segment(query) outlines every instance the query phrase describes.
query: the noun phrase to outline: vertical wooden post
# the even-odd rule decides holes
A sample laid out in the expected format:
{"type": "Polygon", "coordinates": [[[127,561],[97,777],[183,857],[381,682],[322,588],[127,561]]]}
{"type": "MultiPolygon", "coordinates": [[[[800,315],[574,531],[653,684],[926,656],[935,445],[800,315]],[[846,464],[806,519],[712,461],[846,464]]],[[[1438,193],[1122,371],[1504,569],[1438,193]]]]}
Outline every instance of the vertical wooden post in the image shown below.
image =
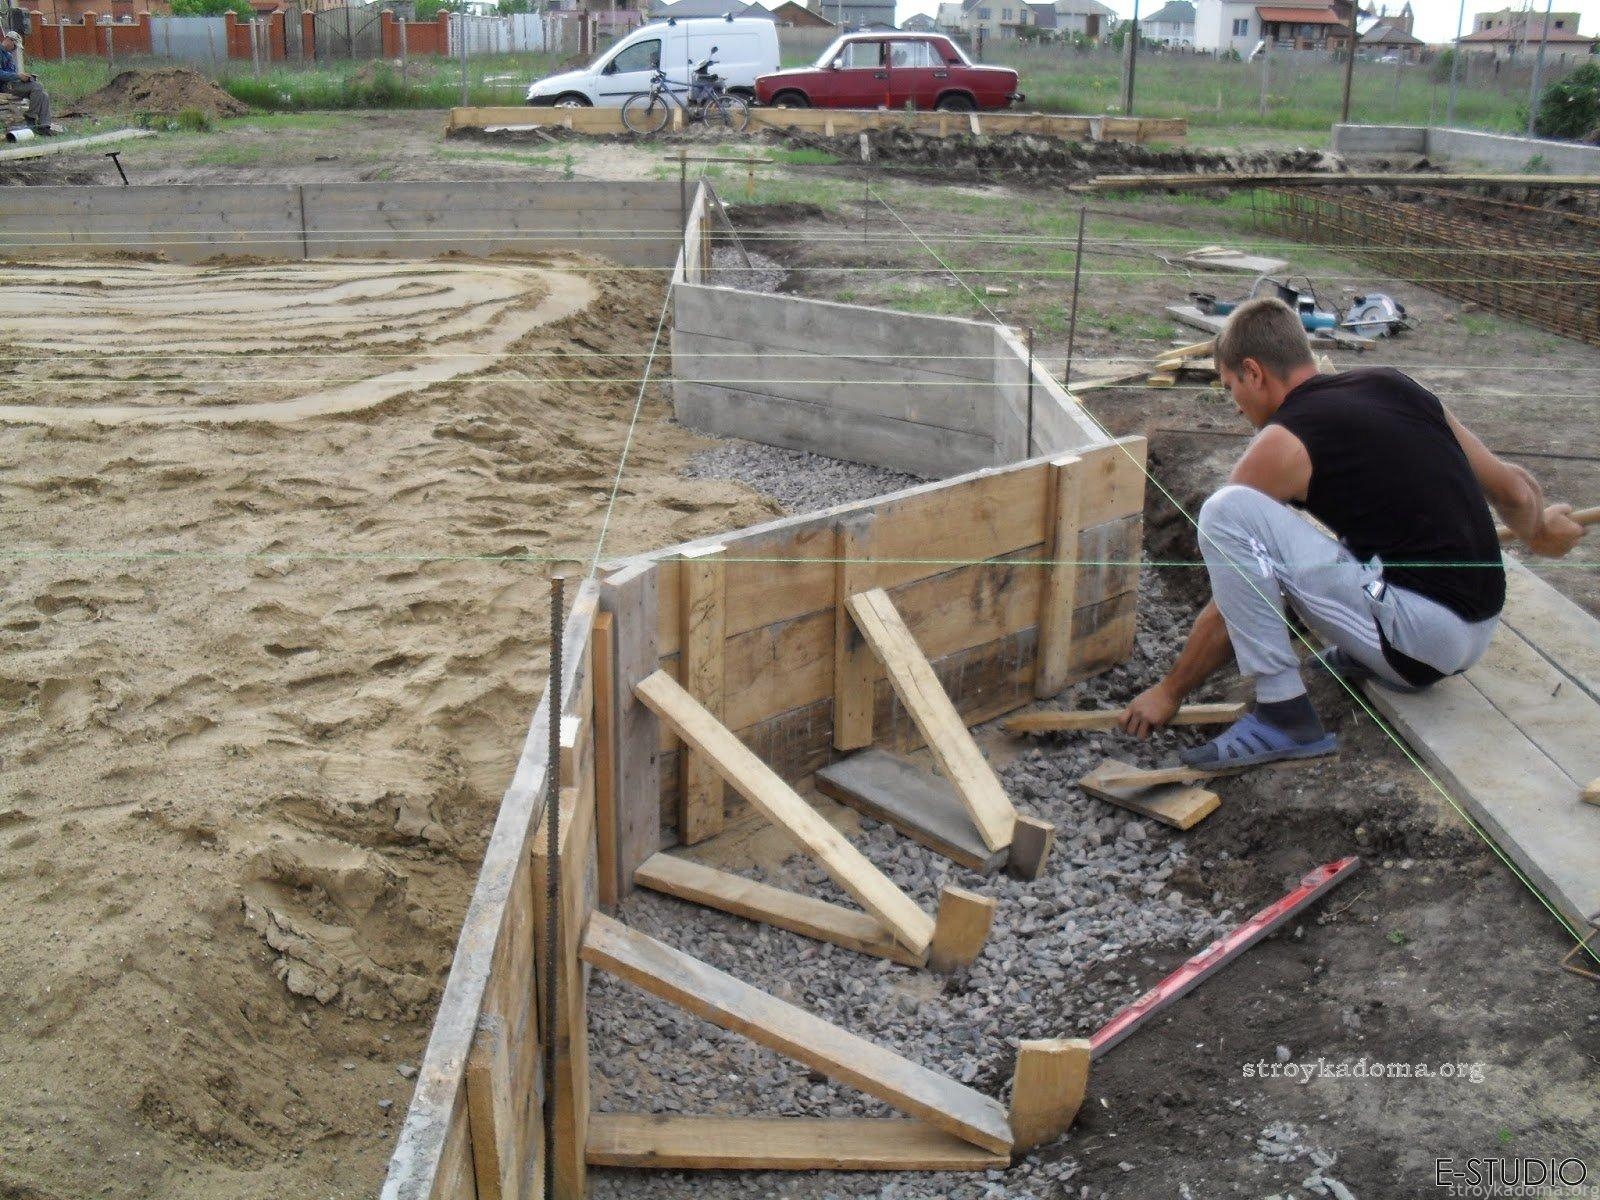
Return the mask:
{"type": "Polygon", "coordinates": [[[596,843],[599,903],[604,910],[614,910],[618,897],[616,864],[617,822],[615,785],[616,745],[614,616],[609,612],[600,612],[596,616],[592,634],[594,703],[594,746],[596,789],[596,843]]]}
{"type": "Polygon", "coordinates": [[[1034,692],[1037,697],[1055,696],[1068,681],[1073,617],[1076,600],[1077,563],[1081,500],[1081,460],[1074,455],[1053,459],[1048,473],[1045,539],[1050,559],[1041,593],[1034,692]]]}
{"type": "Polygon", "coordinates": [[[633,891],[633,871],[661,847],[659,719],[633,694],[635,685],[659,669],[658,574],[654,561],[629,565],[602,580],[600,604],[614,619],[615,655],[612,702],[615,743],[613,775],[616,813],[615,861],[617,897],[624,897],[633,891]]]}
{"type": "MultiPolygon", "coordinates": [[[[680,564],[680,675],[683,688],[714,716],[721,720],[724,707],[725,575],[724,546],[718,545],[686,551],[680,564]]],[[[680,778],[679,837],[684,844],[694,844],[722,832],[724,782],[710,761],[685,744],[679,754],[680,778]]]]}
{"type": "Polygon", "coordinates": [[[1022,1042],[1019,1047],[1010,1116],[1014,1156],[1053,1140],[1070,1127],[1083,1102],[1090,1067],[1091,1045],[1089,1039],[1056,1039],[1022,1042]]]}
{"type": "Polygon", "coordinates": [[[833,715],[834,747],[842,751],[868,747],[873,739],[875,656],[851,617],[848,606],[850,597],[872,586],[869,568],[862,560],[868,544],[869,514],[859,514],[842,520],[835,528],[834,711],[833,715]]]}

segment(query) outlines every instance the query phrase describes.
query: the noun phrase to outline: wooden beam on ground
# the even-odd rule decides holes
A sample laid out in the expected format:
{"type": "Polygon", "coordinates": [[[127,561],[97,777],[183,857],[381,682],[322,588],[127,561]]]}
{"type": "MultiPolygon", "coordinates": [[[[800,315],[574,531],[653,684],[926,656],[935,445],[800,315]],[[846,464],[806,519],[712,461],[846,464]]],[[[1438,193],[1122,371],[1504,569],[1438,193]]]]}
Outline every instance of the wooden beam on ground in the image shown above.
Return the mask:
{"type": "Polygon", "coordinates": [[[817,791],[869,817],[887,823],[906,836],[965,868],[984,874],[993,872],[1006,860],[1006,851],[990,851],[984,844],[960,796],[949,782],[888,751],[873,746],[816,771],[814,780],[817,791]]]}
{"type": "Polygon", "coordinates": [[[1014,807],[897,610],[883,589],[874,589],[850,597],[848,610],[885,669],[895,691],[923,737],[946,779],[953,784],[966,806],[986,847],[993,852],[1009,845],[1015,820],[1014,807]]]}
{"type": "Polygon", "coordinates": [[[1013,1083],[1010,1119],[1014,1142],[1014,1155],[1055,1140],[1070,1127],[1084,1100],[1091,1061],[1091,1043],[1087,1038],[1023,1041],[1019,1047],[1013,1083]]]}
{"type": "Polygon", "coordinates": [[[1114,759],[1107,759],[1088,775],[1078,781],[1080,788],[1093,796],[1181,830],[1189,829],[1217,809],[1221,802],[1215,793],[1186,784],[1164,784],[1153,788],[1117,785],[1107,782],[1107,778],[1125,774],[1133,768],[1114,759]]]}
{"type": "Polygon", "coordinates": [[[1009,1153],[1013,1141],[1004,1110],[994,1100],[738,980],[597,912],[591,917],[581,953],[584,960],[721,1027],[742,1034],[763,1045],[975,1145],[997,1153],[1009,1153]]]}
{"type": "MultiPolygon", "coordinates": [[[[680,565],[680,676],[684,689],[720,722],[724,714],[725,573],[723,545],[685,550],[680,565]]],[[[723,826],[723,781],[703,755],[686,746],[680,755],[679,838],[685,844],[695,844],[719,833],[723,826]]]]}
{"type": "Polygon", "coordinates": [[[1305,758],[1276,760],[1269,763],[1232,766],[1209,770],[1185,766],[1146,769],[1120,764],[1106,770],[1098,776],[1097,783],[1104,787],[1120,789],[1146,789],[1168,784],[1193,784],[1242,773],[1259,766],[1275,770],[1284,770],[1308,767],[1333,757],[1332,754],[1305,758]]]}
{"type": "Polygon", "coordinates": [[[1043,874],[1055,837],[1055,826],[1038,818],[1018,813],[1009,852],[1008,870],[1015,877],[1026,880],[1036,880],[1043,874]]]}
{"type": "Polygon", "coordinates": [[[997,900],[958,887],[946,886],[941,891],[934,935],[929,951],[928,966],[934,971],[946,973],[966,967],[976,960],[986,942],[997,906],[997,900]]]}
{"type": "Polygon", "coordinates": [[[587,1155],[590,1165],[685,1170],[781,1170],[949,1171],[1003,1169],[1010,1159],[979,1148],[923,1122],[901,1118],[853,1118],[839,1119],[684,1116],[669,1114],[597,1113],[592,1117],[587,1155]]]}
{"type": "MultiPolygon", "coordinates": [[[[1017,715],[1002,721],[1002,727],[1006,732],[1014,734],[1099,730],[1111,730],[1119,727],[1124,710],[1117,709],[1067,711],[1048,710],[1017,715]]],[[[1168,726],[1181,726],[1232,723],[1244,715],[1247,706],[1242,703],[1208,703],[1181,706],[1168,722],[1168,726]]]]}
{"type": "Polygon", "coordinates": [[[898,943],[871,915],[781,889],[670,854],[658,853],[636,871],[636,883],[664,894],[850,949],[911,966],[924,966],[927,956],[915,954],[898,943]]]}
{"type": "Polygon", "coordinates": [[[920,955],[932,941],[935,922],[736,737],[709,714],[665,672],[658,671],[635,687],[640,698],[681,738],[713,762],[724,779],[772,823],[788,833],[800,848],[811,854],[836,883],[883,923],[903,945],[920,955]]]}
{"type": "Polygon", "coordinates": [[[1034,694],[1038,697],[1055,696],[1065,687],[1071,676],[1071,649],[1073,616],[1076,606],[1082,460],[1076,456],[1066,456],[1052,460],[1046,486],[1049,490],[1045,531],[1049,558],[1040,600],[1034,694]]]}
{"type": "Polygon", "coordinates": [[[615,649],[612,728],[614,732],[613,776],[615,792],[615,887],[618,897],[631,893],[635,869],[661,848],[660,725],[655,715],[637,697],[634,689],[639,682],[659,669],[658,566],[653,562],[639,562],[625,567],[601,580],[599,605],[614,618],[615,649]]]}
{"type": "Polygon", "coordinates": [[[862,561],[867,545],[866,533],[871,521],[870,514],[857,514],[835,526],[834,650],[834,748],[843,751],[868,747],[873,739],[873,722],[875,667],[871,649],[850,616],[847,606],[850,597],[863,589],[868,579],[868,569],[862,561]]]}
{"type": "Polygon", "coordinates": [[[1203,341],[1169,349],[1158,354],[1155,360],[1157,366],[1175,365],[1193,359],[1208,358],[1212,356],[1215,344],[1215,337],[1203,341]]]}

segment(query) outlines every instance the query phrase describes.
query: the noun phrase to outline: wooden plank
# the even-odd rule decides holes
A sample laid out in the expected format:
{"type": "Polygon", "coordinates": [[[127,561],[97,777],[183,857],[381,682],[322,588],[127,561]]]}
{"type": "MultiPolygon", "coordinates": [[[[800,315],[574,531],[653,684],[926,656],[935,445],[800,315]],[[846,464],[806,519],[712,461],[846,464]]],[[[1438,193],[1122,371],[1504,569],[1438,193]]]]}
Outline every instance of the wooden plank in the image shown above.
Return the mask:
{"type": "MultiPolygon", "coordinates": [[[[1002,726],[1006,732],[1015,734],[1096,730],[1112,730],[1119,727],[1124,710],[1119,709],[1069,711],[1049,710],[1021,714],[1007,719],[1002,726]]],[[[1244,715],[1247,707],[1242,703],[1205,703],[1181,706],[1167,724],[1177,726],[1232,723],[1244,715]]]]}
{"type": "Polygon", "coordinates": [[[505,1152],[516,1133],[515,1108],[511,1091],[511,1070],[503,1023],[496,1017],[481,1018],[468,1058],[466,1078],[475,1180],[478,1196],[485,1200],[500,1200],[505,1196],[516,1196],[521,1177],[505,1152]]]}
{"type": "Polygon", "coordinates": [[[984,844],[971,817],[952,784],[881,748],[869,748],[815,772],[815,787],[822,794],[889,825],[920,844],[970,870],[989,874],[1006,860],[1006,851],[992,851],[984,844]]]}
{"type": "Polygon", "coordinates": [[[950,1171],[1002,1169],[1009,1165],[1009,1158],[979,1148],[920,1121],[898,1118],[856,1118],[832,1119],[682,1116],[666,1114],[596,1113],[591,1121],[588,1157],[591,1165],[686,1170],[779,1170],[950,1171]]]}
{"type": "Polygon", "coordinates": [[[1125,437],[1110,443],[1076,451],[1081,461],[1079,491],[1079,527],[1083,532],[1123,517],[1142,515],[1146,482],[1147,439],[1140,437],[1125,437]]]}
{"type": "Polygon", "coordinates": [[[1192,784],[1229,776],[1256,769],[1263,769],[1279,771],[1306,768],[1336,756],[1331,753],[1307,758],[1275,760],[1269,763],[1225,766],[1209,770],[1185,766],[1177,766],[1149,769],[1120,764],[1106,769],[1097,778],[1102,786],[1115,789],[1147,789],[1168,784],[1192,784]]]}
{"type": "Polygon", "coordinates": [[[1124,775],[1134,769],[1117,760],[1108,758],[1077,783],[1086,793],[1181,830],[1188,830],[1218,808],[1221,803],[1217,795],[1203,789],[1182,784],[1167,784],[1154,787],[1107,783],[1108,776],[1124,775]]]}
{"type": "Polygon", "coordinates": [[[946,886],[941,889],[934,936],[929,951],[928,964],[931,970],[948,973],[971,965],[980,954],[988,936],[997,906],[997,900],[954,886],[946,886]]]}
{"type": "Polygon", "coordinates": [[[1013,1082],[1010,1119],[1014,1140],[1014,1153],[1020,1153],[1055,1140],[1071,1125],[1081,1107],[1085,1095],[1091,1060],[1091,1042],[1087,1039],[1054,1039],[1021,1042],[1013,1082]]]}
{"type": "Polygon", "coordinates": [[[1049,505],[1046,523],[1049,561],[1040,598],[1038,656],[1035,674],[1035,696],[1056,696],[1067,684],[1070,677],[1072,619],[1076,606],[1082,460],[1076,456],[1065,456],[1052,461],[1048,479],[1049,505]]]}
{"type": "Polygon", "coordinates": [[[618,899],[616,857],[618,836],[615,785],[617,747],[615,733],[616,716],[614,618],[612,612],[601,612],[596,617],[592,642],[594,673],[594,742],[596,793],[596,844],[599,904],[608,911],[614,909],[618,899]]]}
{"type": "MultiPolygon", "coordinates": [[[[1501,626],[1481,659],[1465,673],[1473,684],[1494,707],[1578,785],[1600,774],[1600,703],[1571,682],[1568,676],[1515,630],[1501,626]]],[[[1600,639],[1600,623],[1593,622],[1595,636],[1600,639]]]]}
{"type": "Polygon", "coordinates": [[[1009,845],[1016,814],[1010,800],[887,594],[879,588],[851,597],[848,605],[852,616],[883,665],[895,692],[918,728],[945,777],[956,788],[988,849],[994,851],[1009,845]]]}
{"type": "Polygon", "coordinates": [[[1500,623],[1517,631],[1589,696],[1600,701],[1600,639],[1596,635],[1596,619],[1512,557],[1505,559],[1508,596],[1500,623]]]}
{"type": "Polygon", "coordinates": [[[771,822],[789,834],[800,848],[811,854],[836,883],[883,923],[904,946],[921,955],[932,940],[934,921],[730,732],[707,714],[670,676],[658,671],[635,687],[639,695],[684,741],[706,755],[735,789],[771,822]]]}
{"type": "Polygon", "coordinates": [[[834,748],[843,752],[871,745],[873,738],[873,686],[876,670],[872,649],[849,615],[848,602],[871,578],[871,566],[864,560],[867,549],[867,533],[872,519],[870,514],[856,514],[838,523],[835,533],[835,595],[833,612],[834,748]]]}
{"type": "Polygon", "coordinates": [[[658,669],[658,567],[651,561],[632,564],[601,581],[600,605],[613,616],[616,645],[612,727],[615,731],[614,778],[616,818],[615,867],[617,896],[622,897],[632,892],[634,870],[661,847],[659,729],[657,717],[635,697],[635,685],[658,669]]]}
{"type": "MultiPolygon", "coordinates": [[[[720,722],[724,711],[725,580],[723,546],[718,545],[686,551],[678,572],[682,594],[680,612],[682,620],[680,678],[685,690],[720,722]]],[[[691,748],[679,756],[681,774],[679,836],[685,844],[694,844],[720,833],[723,823],[723,784],[713,765],[691,748]]]]}
{"type": "Polygon", "coordinates": [[[1055,826],[1043,820],[1019,813],[1016,819],[1007,870],[1014,876],[1025,880],[1037,880],[1044,872],[1055,837],[1055,826]]]}
{"type": "Polygon", "coordinates": [[[636,882],[642,886],[698,904],[905,965],[922,966],[926,958],[903,947],[870,915],[811,897],[793,893],[663,852],[652,857],[636,871],[636,882]]]}
{"type": "Polygon", "coordinates": [[[975,1145],[1001,1154],[1010,1150],[1011,1136],[1003,1108],[994,1100],[776,998],[601,914],[594,914],[584,939],[582,958],[648,992],[835,1079],[975,1145]]]}

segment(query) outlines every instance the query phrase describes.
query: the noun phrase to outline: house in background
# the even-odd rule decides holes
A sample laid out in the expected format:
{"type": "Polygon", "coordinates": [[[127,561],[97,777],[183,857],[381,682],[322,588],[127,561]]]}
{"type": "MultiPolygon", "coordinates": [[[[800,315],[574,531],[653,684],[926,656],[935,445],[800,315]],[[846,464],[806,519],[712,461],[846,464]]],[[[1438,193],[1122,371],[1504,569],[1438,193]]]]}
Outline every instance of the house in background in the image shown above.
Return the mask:
{"type": "Polygon", "coordinates": [[[1190,47],[1194,46],[1196,13],[1194,4],[1187,0],[1171,0],[1165,6],[1141,21],[1141,32],[1144,38],[1174,47],[1190,47]]]}
{"type": "Polygon", "coordinates": [[[1557,55],[1560,62],[1573,55],[1579,56],[1594,52],[1596,39],[1579,33],[1580,12],[1550,12],[1546,29],[1546,14],[1506,8],[1495,12],[1474,14],[1474,31],[1458,40],[1458,45],[1465,51],[1488,54],[1497,60],[1515,60],[1520,56],[1537,55],[1541,39],[1546,43],[1546,56],[1557,55]]]}
{"type": "Polygon", "coordinates": [[[1033,15],[1027,0],[963,0],[959,32],[967,37],[975,40],[981,37],[986,42],[1017,38],[1019,29],[1033,25],[1033,15]]]}
{"type": "Polygon", "coordinates": [[[1099,42],[1109,37],[1119,21],[1116,11],[1098,0],[1055,0],[1056,26],[1058,33],[1064,37],[1080,36],[1094,42],[1099,42]]]}
{"type": "Polygon", "coordinates": [[[1348,48],[1351,0],[1279,0],[1261,5],[1235,0],[1196,0],[1195,47],[1220,54],[1231,50],[1248,57],[1259,41],[1268,40],[1273,46],[1287,49],[1339,51],[1348,48]]]}
{"type": "Polygon", "coordinates": [[[1423,41],[1397,25],[1381,20],[1359,34],[1357,50],[1370,52],[1374,56],[1384,58],[1395,55],[1405,62],[1416,62],[1425,46],[1423,41]]]}
{"type": "Polygon", "coordinates": [[[736,11],[735,15],[742,17],[766,17],[773,20],[780,28],[813,28],[834,29],[834,22],[824,15],[793,0],[786,0],[770,7],[753,0],[744,8],[736,11]]]}
{"type": "Polygon", "coordinates": [[[957,34],[961,32],[962,13],[963,5],[960,0],[940,0],[935,18],[935,23],[939,31],[951,34],[957,34]]]}
{"type": "Polygon", "coordinates": [[[939,32],[939,29],[934,17],[924,13],[916,13],[901,23],[900,28],[906,32],[929,33],[939,32]]]}

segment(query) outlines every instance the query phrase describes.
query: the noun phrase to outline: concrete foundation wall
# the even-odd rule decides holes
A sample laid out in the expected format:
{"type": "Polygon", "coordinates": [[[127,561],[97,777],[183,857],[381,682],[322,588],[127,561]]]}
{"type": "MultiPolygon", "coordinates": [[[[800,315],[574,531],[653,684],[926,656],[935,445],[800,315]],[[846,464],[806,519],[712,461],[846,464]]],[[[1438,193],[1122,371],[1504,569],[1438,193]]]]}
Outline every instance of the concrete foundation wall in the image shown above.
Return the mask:
{"type": "Polygon", "coordinates": [[[721,436],[734,436],[932,477],[944,477],[1104,441],[1046,372],[1035,366],[1031,391],[1033,445],[1028,447],[1030,390],[1026,349],[1010,332],[985,322],[893,312],[873,308],[679,282],[673,292],[672,342],[676,417],[690,427],[721,436]]]}
{"type": "Polygon", "coordinates": [[[1430,127],[1349,125],[1333,125],[1333,148],[1337,153],[1359,155],[1422,154],[1460,164],[1468,164],[1508,171],[1523,171],[1537,158],[1542,169],[1559,174],[1600,173],[1600,147],[1545,139],[1535,139],[1463,129],[1430,127]]]}
{"type": "Polygon", "coordinates": [[[682,243],[682,201],[677,183],[444,183],[285,184],[0,188],[0,250],[31,255],[106,252],[158,253],[176,261],[194,261],[225,254],[297,259],[336,256],[426,258],[453,252],[481,255],[514,251],[581,251],[595,253],[626,266],[671,266],[682,243]]]}

